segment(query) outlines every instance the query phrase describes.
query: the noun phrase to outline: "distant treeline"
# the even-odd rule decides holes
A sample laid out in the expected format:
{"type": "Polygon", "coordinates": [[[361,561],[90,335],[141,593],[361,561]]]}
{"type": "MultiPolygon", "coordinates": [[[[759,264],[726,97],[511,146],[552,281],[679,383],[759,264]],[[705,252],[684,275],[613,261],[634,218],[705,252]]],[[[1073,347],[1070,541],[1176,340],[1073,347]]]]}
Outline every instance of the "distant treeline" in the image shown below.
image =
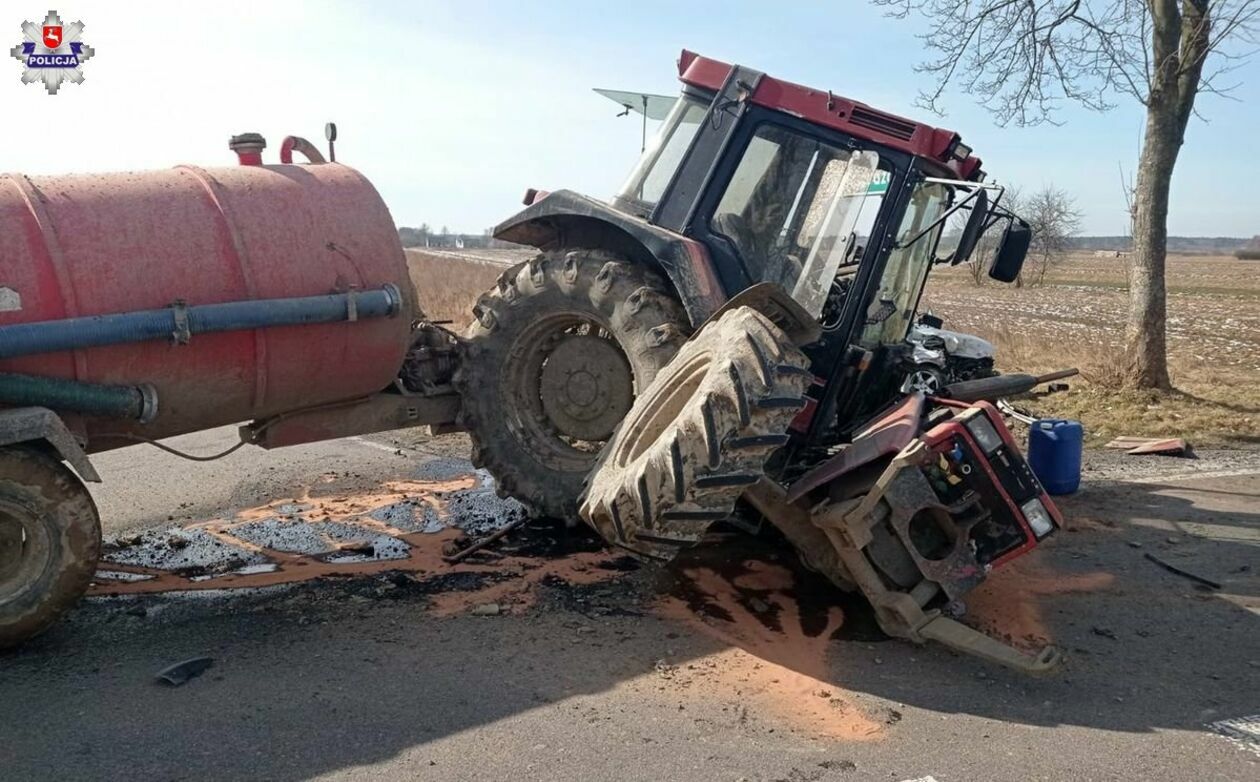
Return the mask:
{"type": "MultiPolygon", "coordinates": [[[[1168,236],[1168,251],[1186,253],[1210,253],[1229,254],[1241,250],[1260,249],[1260,236],[1250,238],[1240,237],[1196,237],[1168,236]]],[[[1076,236],[1069,240],[1072,249],[1087,250],[1130,251],[1132,242],[1130,236],[1076,236]]]]}
{"type": "Polygon", "coordinates": [[[418,228],[408,227],[401,227],[397,230],[403,247],[478,248],[510,249],[520,245],[494,239],[487,230],[480,234],[449,233],[444,228],[434,232],[426,224],[418,228]]]}

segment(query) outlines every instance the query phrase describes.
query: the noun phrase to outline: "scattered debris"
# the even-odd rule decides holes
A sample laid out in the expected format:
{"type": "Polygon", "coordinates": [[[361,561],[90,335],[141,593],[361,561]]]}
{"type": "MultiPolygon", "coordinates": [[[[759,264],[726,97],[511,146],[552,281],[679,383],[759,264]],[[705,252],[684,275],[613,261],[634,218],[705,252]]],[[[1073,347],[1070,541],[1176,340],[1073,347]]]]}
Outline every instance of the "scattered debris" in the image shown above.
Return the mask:
{"type": "Polygon", "coordinates": [[[338,548],[340,552],[362,554],[369,556],[373,556],[375,552],[375,544],[371,541],[357,540],[341,544],[338,548]]]}
{"type": "Polygon", "coordinates": [[[1104,447],[1111,449],[1125,450],[1128,455],[1148,455],[1191,456],[1191,448],[1183,438],[1152,438],[1121,436],[1106,443],[1104,447]]]}
{"type": "Polygon", "coordinates": [[[1009,417],[1026,425],[1030,426],[1036,421],[1035,417],[1024,412],[1012,405],[1005,399],[998,399],[997,406],[1002,413],[1009,417]]]}
{"type": "Polygon", "coordinates": [[[451,564],[455,564],[459,562],[488,545],[502,538],[512,531],[519,528],[528,522],[529,518],[524,516],[476,541],[461,551],[443,557],[444,561],[451,564]]]}
{"type": "Polygon", "coordinates": [[[499,616],[502,612],[502,607],[497,603],[488,603],[475,606],[470,613],[474,616],[499,616]]]}
{"type": "Polygon", "coordinates": [[[1240,718],[1217,721],[1207,726],[1240,748],[1260,757],[1260,714],[1240,718]]]}
{"type": "Polygon", "coordinates": [[[1208,579],[1189,572],[1172,565],[1160,559],[1149,552],[1144,555],[1145,558],[1172,573],[1188,579],[1208,588],[1219,591],[1222,587],[1220,583],[1208,579]]]}
{"type": "Polygon", "coordinates": [[[157,679],[173,686],[181,686],[197,676],[203,673],[213,665],[213,658],[203,656],[188,659],[170,666],[160,671],[156,675],[157,679]]]}

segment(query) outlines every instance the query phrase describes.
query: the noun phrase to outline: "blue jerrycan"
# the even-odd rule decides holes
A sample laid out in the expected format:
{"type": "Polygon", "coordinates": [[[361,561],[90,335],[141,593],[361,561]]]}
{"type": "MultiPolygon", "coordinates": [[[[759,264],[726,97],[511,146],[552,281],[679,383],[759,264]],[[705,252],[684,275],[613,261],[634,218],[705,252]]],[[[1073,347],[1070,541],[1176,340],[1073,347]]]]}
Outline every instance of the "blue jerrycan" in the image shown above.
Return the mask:
{"type": "Polygon", "coordinates": [[[1079,421],[1059,419],[1039,419],[1032,424],[1029,435],[1028,450],[1028,461],[1034,473],[1048,493],[1054,495],[1069,494],[1076,491],[1080,485],[1084,429],[1079,421]]]}

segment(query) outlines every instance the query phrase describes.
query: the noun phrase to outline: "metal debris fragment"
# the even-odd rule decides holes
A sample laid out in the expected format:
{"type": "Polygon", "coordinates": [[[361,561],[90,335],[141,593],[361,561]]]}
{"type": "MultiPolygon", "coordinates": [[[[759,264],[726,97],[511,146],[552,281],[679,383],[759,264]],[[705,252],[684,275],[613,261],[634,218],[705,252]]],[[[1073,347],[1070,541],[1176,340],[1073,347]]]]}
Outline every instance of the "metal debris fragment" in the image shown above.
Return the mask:
{"type": "Polygon", "coordinates": [[[1215,590],[1220,590],[1223,586],[1219,583],[1197,575],[1174,566],[1162,560],[1150,553],[1145,553],[1145,558],[1172,573],[1188,579],[1208,588],[1215,590]]]}
{"type": "Polygon", "coordinates": [[[528,522],[529,517],[522,517],[474,542],[467,547],[460,551],[443,557],[444,561],[451,564],[459,563],[472,554],[507,535],[511,531],[519,528],[528,522]]]}

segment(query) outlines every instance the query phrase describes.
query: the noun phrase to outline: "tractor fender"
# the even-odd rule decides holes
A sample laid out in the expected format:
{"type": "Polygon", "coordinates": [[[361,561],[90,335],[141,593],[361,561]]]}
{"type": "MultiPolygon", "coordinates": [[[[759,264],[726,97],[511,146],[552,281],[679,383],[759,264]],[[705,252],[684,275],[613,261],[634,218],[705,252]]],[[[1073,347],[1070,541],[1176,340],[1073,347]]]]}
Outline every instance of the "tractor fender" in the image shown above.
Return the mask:
{"type": "Polygon", "coordinates": [[[778,284],[771,282],[763,282],[755,284],[735,295],[709,317],[709,321],[715,321],[728,311],[742,307],[751,307],[768,318],[785,333],[789,340],[799,347],[813,344],[821,338],[822,328],[816,320],[778,284]]]}
{"type": "Polygon", "coordinates": [[[102,482],[84,450],[61,418],[51,409],[40,407],[24,407],[0,410],[0,448],[25,443],[41,445],[72,466],[82,479],[89,482],[102,482]]]}
{"type": "Polygon", "coordinates": [[[561,190],[547,194],[496,227],[493,232],[494,238],[547,250],[567,248],[603,249],[655,268],[669,279],[685,309],[692,326],[696,328],[726,303],[726,297],[708,252],[702,244],[677,233],[653,225],[645,220],[615,209],[607,204],[571,191],[561,190]]]}

